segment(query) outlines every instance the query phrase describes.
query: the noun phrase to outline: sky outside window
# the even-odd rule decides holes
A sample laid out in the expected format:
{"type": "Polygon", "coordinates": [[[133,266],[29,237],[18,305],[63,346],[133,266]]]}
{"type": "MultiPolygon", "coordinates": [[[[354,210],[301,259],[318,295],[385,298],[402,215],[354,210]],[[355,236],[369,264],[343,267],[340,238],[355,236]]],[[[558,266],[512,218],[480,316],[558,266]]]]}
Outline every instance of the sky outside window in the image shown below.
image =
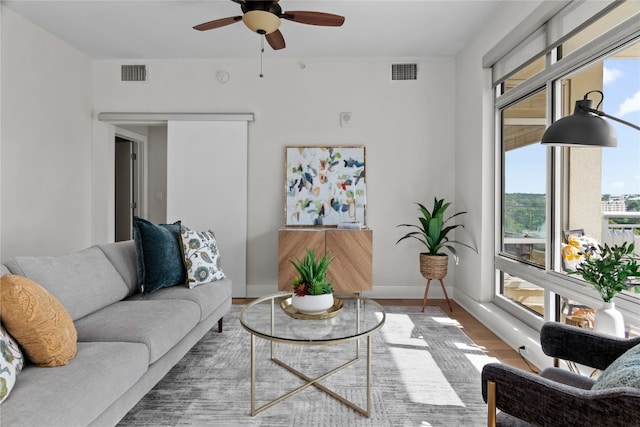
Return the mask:
{"type": "MultiPolygon", "coordinates": [[[[615,128],[618,139],[618,148],[603,148],[602,161],[602,194],[640,194],[640,131],[612,120],[607,121],[615,128]]],[[[640,59],[608,59],[604,61],[603,80],[603,85],[605,96],[602,110],[608,114],[640,126],[640,59]]]]}
{"type": "MultiPolygon", "coordinates": [[[[606,119],[615,129],[618,137],[618,148],[604,148],[602,155],[602,193],[617,195],[640,194],[640,131],[614,121],[606,119]]],[[[603,85],[605,97],[601,109],[607,113],[632,123],[640,125],[640,59],[609,59],[604,61],[603,85]]],[[[545,194],[546,182],[546,169],[539,166],[545,164],[545,147],[540,144],[532,144],[505,153],[505,193],[522,193],[545,194]]],[[[589,96],[594,100],[594,107],[599,101],[597,93],[589,96]]]]}

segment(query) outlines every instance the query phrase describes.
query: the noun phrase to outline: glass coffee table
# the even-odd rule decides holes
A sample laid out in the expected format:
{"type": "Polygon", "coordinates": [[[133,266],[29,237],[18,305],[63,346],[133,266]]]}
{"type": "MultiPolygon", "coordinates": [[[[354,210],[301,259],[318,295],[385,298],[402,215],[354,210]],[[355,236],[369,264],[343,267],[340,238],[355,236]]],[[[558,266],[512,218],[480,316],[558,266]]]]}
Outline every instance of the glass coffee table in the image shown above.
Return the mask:
{"type": "Polygon", "coordinates": [[[326,313],[319,315],[306,315],[298,312],[290,306],[291,294],[285,292],[259,298],[246,305],[240,315],[240,323],[251,335],[251,412],[252,416],[311,386],[315,387],[367,417],[371,415],[371,336],[385,324],[385,313],[383,307],[373,300],[351,294],[334,296],[334,306],[326,313]],[[355,355],[351,360],[314,378],[308,376],[279,359],[274,355],[274,344],[279,343],[302,346],[324,346],[341,344],[356,341],[355,355]],[[298,387],[260,407],[256,408],[256,337],[270,341],[270,360],[302,379],[305,383],[298,387]],[[366,338],[366,408],[360,407],[319,382],[360,360],[360,338],[366,338]]]}

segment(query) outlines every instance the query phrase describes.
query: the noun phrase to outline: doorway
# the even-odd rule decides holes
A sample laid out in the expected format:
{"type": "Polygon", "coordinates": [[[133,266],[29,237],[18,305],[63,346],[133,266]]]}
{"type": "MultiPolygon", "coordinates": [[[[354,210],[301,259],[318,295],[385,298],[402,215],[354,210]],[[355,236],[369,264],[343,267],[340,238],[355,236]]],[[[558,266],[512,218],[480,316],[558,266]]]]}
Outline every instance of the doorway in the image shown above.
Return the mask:
{"type": "MultiPolygon", "coordinates": [[[[99,113],[97,119],[108,124],[98,129],[104,131],[107,150],[100,154],[115,158],[115,136],[136,141],[138,137],[132,135],[135,131],[143,142],[137,147],[144,152],[137,155],[138,177],[145,182],[138,181],[139,194],[138,215],[153,222],[181,220],[195,231],[215,228],[217,244],[224,248],[225,265],[224,271],[233,281],[232,296],[237,297],[246,297],[247,264],[246,260],[247,236],[248,123],[254,119],[253,114],[197,114],[131,113],[99,113]],[[156,210],[151,202],[164,206],[161,217],[151,217],[156,210]],[[192,148],[207,148],[207,155],[188,153],[192,148]],[[206,207],[194,204],[203,199],[208,203],[206,207]],[[194,177],[190,173],[201,173],[194,177]],[[198,147],[190,147],[192,142],[198,147]]],[[[115,238],[114,221],[111,216],[115,211],[115,175],[103,181],[96,179],[96,188],[103,190],[110,197],[96,199],[96,212],[108,212],[103,223],[107,227],[96,227],[94,231],[98,237],[104,234],[107,239],[115,238]]],[[[105,168],[104,173],[115,173],[115,169],[104,163],[104,157],[95,155],[96,169],[105,168]]],[[[127,210],[127,218],[131,217],[131,211],[127,210]]]]}
{"type": "Polygon", "coordinates": [[[115,185],[115,241],[124,241],[133,239],[133,216],[141,216],[141,170],[141,143],[130,138],[116,135],[115,140],[114,187],[115,185]]]}

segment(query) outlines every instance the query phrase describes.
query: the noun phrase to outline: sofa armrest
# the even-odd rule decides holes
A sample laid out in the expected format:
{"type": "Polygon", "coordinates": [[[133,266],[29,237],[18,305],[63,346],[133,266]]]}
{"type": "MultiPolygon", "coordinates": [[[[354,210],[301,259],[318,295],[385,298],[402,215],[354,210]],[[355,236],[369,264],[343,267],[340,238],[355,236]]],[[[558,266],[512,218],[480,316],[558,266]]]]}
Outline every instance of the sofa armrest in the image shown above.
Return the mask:
{"type": "Polygon", "coordinates": [[[640,337],[630,339],[617,337],[557,322],[547,322],[542,327],[540,337],[542,349],[547,356],[570,361],[602,370],[606,369],[612,362],[629,349],[640,343],[640,337]]]}
{"type": "Polygon", "coordinates": [[[586,390],[562,384],[510,366],[497,363],[492,363],[484,366],[482,373],[482,391],[485,402],[491,399],[488,382],[495,383],[495,406],[508,414],[535,425],[583,425],[616,426],[634,424],[631,420],[640,421],[640,390],[632,388],[615,388],[599,391],[586,390]]]}

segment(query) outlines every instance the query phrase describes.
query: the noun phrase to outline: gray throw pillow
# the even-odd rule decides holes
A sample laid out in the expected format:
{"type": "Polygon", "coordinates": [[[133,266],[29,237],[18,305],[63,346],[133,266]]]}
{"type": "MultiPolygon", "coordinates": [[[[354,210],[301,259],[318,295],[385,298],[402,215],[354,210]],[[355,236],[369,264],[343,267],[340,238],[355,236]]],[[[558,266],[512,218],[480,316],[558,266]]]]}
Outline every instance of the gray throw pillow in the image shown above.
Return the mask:
{"type": "Polygon", "coordinates": [[[618,387],[631,387],[640,388],[640,343],[627,351],[623,354],[604,370],[593,386],[591,390],[600,390],[618,387]]]}

